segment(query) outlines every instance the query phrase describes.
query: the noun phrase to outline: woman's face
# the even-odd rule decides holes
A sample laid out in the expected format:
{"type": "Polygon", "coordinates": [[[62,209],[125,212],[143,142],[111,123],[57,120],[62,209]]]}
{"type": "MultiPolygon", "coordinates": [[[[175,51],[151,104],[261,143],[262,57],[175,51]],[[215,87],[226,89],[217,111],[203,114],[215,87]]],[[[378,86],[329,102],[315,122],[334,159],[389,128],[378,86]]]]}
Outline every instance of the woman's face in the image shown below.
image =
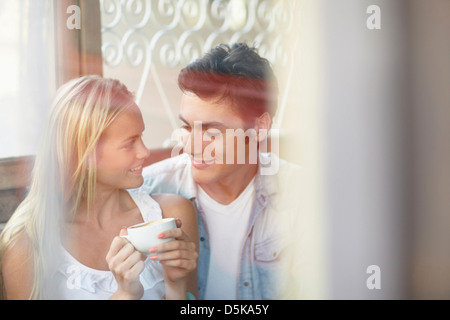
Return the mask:
{"type": "Polygon", "coordinates": [[[137,106],[133,106],[120,114],[103,133],[100,139],[96,150],[97,162],[97,186],[109,189],[128,189],[140,187],[143,182],[142,171],[144,160],[149,156],[149,152],[142,140],[142,134],[145,128],[141,113],[137,106]]]}

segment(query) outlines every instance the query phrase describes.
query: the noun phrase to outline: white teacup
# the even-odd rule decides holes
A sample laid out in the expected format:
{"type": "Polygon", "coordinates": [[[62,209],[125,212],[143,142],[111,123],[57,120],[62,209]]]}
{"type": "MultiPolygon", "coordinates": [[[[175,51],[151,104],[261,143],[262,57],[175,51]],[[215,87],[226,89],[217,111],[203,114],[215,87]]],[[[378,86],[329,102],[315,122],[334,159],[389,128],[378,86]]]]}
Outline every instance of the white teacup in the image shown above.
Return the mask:
{"type": "Polygon", "coordinates": [[[149,250],[153,247],[168,241],[175,240],[174,238],[159,239],[158,235],[164,231],[177,228],[175,218],[164,218],[166,219],[156,220],[150,221],[134,225],[127,228],[128,235],[124,235],[120,237],[127,239],[138,251],[147,256],[155,255],[155,253],[150,253],[149,250]]]}

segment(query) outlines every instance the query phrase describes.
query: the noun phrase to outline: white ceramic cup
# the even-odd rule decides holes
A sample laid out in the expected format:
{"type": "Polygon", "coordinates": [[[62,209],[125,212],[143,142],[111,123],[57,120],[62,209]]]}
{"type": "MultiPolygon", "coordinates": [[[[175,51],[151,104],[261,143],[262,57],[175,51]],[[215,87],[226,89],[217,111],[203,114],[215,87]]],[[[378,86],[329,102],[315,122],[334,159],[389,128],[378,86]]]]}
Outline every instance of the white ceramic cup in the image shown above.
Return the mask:
{"type": "Polygon", "coordinates": [[[150,221],[134,225],[127,228],[128,234],[121,237],[126,239],[134,246],[136,250],[140,251],[143,255],[150,256],[157,254],[155,253],[150,253],[149,250],[153,247],[168,241],[175,240],[174,238],[159,239],[158,235],[164,231],[177,228],[175,218],[164,218],[166,219],[156,220],[150,221]]]}

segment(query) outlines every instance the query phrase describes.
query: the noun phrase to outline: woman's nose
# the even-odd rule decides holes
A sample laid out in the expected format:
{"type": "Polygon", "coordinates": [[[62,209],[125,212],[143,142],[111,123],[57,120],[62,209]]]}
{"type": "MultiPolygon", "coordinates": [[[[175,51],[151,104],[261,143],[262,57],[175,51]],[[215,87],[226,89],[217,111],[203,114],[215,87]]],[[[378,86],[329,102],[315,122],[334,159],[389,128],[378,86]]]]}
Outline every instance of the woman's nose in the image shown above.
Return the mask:
{"type": "Polygon", "coordinates": [[[137,155],[137,158],[140,159],[144,159],[149,157],[150,156],[150,152],[148,148],[145,145],[141,138],[141,141],[137,155]]]}

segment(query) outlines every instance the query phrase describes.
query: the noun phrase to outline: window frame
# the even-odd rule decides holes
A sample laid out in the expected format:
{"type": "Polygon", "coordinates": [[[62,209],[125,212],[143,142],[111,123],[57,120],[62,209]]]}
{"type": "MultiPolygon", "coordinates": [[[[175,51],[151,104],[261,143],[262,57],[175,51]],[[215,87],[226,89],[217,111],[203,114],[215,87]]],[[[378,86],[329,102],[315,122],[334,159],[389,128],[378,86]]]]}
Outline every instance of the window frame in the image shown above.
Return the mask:
{"type": "MultiPolygon", "coordinates": [[[[57,87],[74,78],[85,75],[94,74],[102,76],[103,72],[101,45],[101,35],[100,6],[99,1],[87,0],[59,0],[53,2],[53,18],[55,22],[55,40],[56,55],[55,66],[57,87]],[[67,8],[72,5],[77,5],[80,9],[81,29],[68,29],[67,20],[71,15],[67,8]]],[[[34,163],[34,155],[6,158],[0,158],[0,233],[9,218],[26,195],[26,191],[31,179],[31,174],[34,163]]]]}

